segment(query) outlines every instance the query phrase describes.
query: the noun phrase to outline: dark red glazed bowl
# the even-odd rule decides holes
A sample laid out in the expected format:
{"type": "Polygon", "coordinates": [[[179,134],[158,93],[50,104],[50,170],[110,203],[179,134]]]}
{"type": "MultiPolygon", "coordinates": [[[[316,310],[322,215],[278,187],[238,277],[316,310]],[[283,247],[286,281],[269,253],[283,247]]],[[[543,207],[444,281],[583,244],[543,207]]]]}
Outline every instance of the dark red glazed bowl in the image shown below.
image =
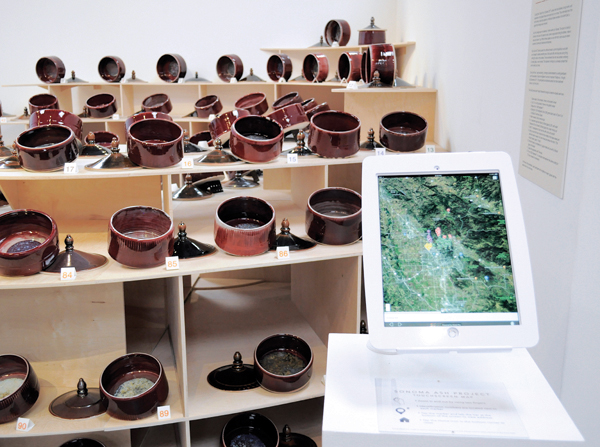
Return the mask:
{"type": "Polygon", "coordinates": [[[202,131],[195,134],[190,137],[190,142],[197,145],[201,142],[206,142],[207,144],[212,141],[212,137],[209,131],[202,131]]]}
{"type": "Polygon", "coordinates": [[[326,43],[330,46],[332,46],[334,42],[338,42],[339,46],[344,46],[348,43],[350,38],[351,32],[350,26],[348,22],[344,20],[330,20],[326,25],[324,32],[324,38],[326,43]]]}
{"type": "Polygon", "coordinates": [[[173,121],[173,118],[169,115],[165,113],[161,112],[156,112],[151,111],[147,112],[140,112],[133,115],[129,117],[125,120],[125,125],[127,133],[132,124],[139,121],[149,119],[161,119],[169,121],[173,121]]]}
{"type": "MultiPolygon", "coordinates": [[[[95,143],[110,150],[113,138],[117,138],[117,143],[119,143],[119,139],[118,135],[108,131],[95,131],[93,132],[95,140],[95,143]]],[[[86,135],[84,139],[84,144],[89,144],[88,136],[86,135]]]]}
{"type": "Polygon", "coordinates": [[[195,104],[196,113],[198,118],[208,118],[212,114],[217,115],[223,108],[222,104],[219,98],[215,95],[209,95],[199,99],[195,104]]]}
{"type": "Polygon", "coordinates": [[[380,76],[381,82],[389,85],[393,85],[395,78],[396,65],[395,58],[395,51],[393,45],[385,43],[383,44],[377,44],[369,45],[363,53],[361,61],[361,77],[365,83],[370,83],[373,79],[373,72],[378,71],[380,76]]]}
{"type": "Polygon", "coordinates": [[[218,116],[209,123],[209,130],[214,141],[219,137],[223,145],[229,140],[232,126],[237,119],[245,116],[249,116],[250,112],[243,110],[236,110],[238,109],[224,113],[218,116]]]}
{"type": "Polygon", "coordinates": [[[187,66],[183,57],[177,54],[165,54],[160,57],[157,63],[157,73],[160,79],[166,82],[177,82],[181,77],[181,79],[185,78],[187,71],[187,66]]]}
{"type": "Polygon", "coordinates": [[[74,132],[76,138],[82,141],[82,120],[76,115],[67,111],[54,109],[47,109],[45,110],[39,110],[31,114],[29,120],[30,128],[35,127],[49,125],[55,125],[55,124],[67,126],[74,132]]]}
{"type": "Polygon", "coordinates": [[[100,75],[102,79],[108,82],[118,82],[125,76],[126,72],[126,68],[124,63],[122,59],[118,57],[114,56],[104,56],[100,61],[98,66],[98,70],[100,75]]]}
{"type": "Polygon", "coordinates": [[[221,447],[264,445],[264,447],[279,447],[279,436],[276,425],[268,418],[258,413],[254,413],[246,412],[235,416],[226,423],[222,430],[221,437],[221,447]]]}
{"type": "Polygon", "coordinates": [[[290,92],[280,97],[273,102],[272,106],[273,110],[276,110],[289,105],[296,103],[300,103],[303,101],[301,97],[298,92],[290,92]]]}
{"type": "Polygon", "coordinates": [[[324,82],[329,74],[329,63],[327,58],[324,54],[316,53],[312,53],[305,56],[303,63],[302,72],[305,79],[310,82],[324,82]]]}
{"type": "Polygon", "coordinates": [[[38,77],[42,82],[50,84],[51,83],[59,83],[61,79],[65,77],[65,66],[61,59],[55,56],[47,56],[39,59],[36,64],[36,73],[38,77]]]}
{"type": "Polygon", "coordinates": [[[218,77],[225,82],[230,82],[232,78],[236,78],[239,82],[243,74],[243,65],[242,61],[240,57],[234,54],[228,54],[220,57],[217,62],[216,68],[218,77]]]}
{"type": "Polygon", "coordinates": [[[158,406],[166,401],[169,391],[168,382],[162,365],[158,359],[148,354],[142,353],[131,353],[118,358],[107,366],[100,377],[100,392],[108,401],[107,413],[112,417],[125,420],[136,420],[148,417],[155,413],[158,406]],[[138,378],[144,378],[154,382],[153,386],[141,394],[133,397],[118,397],[114,395],[121,384],[127,381],[138,378]]]}
{"type": "Polygon", "coordinates": [[[163,211],[152,207],[138,206],[124,208],[116,212],[111,218],[109,224],[109,242],[108,253],[115,261],[130,267],[144,268],[158,266],[165,263],[165,258],[172,255],[174,243],[173,234],[173,224],[171,218],[163,211]]]}
{"type": "Polygon", "coordinates": [[[342,158],[350,156],[358,152],[360,148],[360,120],[355,116],[345,112],[333,111],[330,110],[313,115],[310,122],[310,131],[308,139],[308,146],[313,152],[322,157],[329,158],[342,158]]]}
{"type": "Polygon", "coordinates": [[[362,55],[357,52],[345,52],[340,55],[338,62],[338,74],[341,79],[345,79],[348,81],[359,81],[361,78],[361,67],[362,55]]]}
{"type": "Polygon", "coordinates": [[[275,210],[269,203],[259,198],[243,196],[229,199],[222,202],[218,207],[216,211],[214,226],[215,244],[228,254],[240,256],[250,256],[257,255],[267,252],[275,240],[275,210]]]}
{"type": "Polygon", "coordinates": [[[366,45],[384,43],[386,42],[386,29],[365,29],[363,30],[359,30],[358,39],[358,45],[366,45]]]}
{"type": "Polygon", "coordinates": [[[7,212],[0,216],[0,275],[7,276],[26,276],[35,274],[50,266],[54,261],[59,252],[58,243],[58,230],[55,221],[45,213],[33,210],[20,209],[7,212]]]}
{"type": "Polygon", "coordinates": [[[410,112],[399,111],[390,113],[384,116],[380,122],[380,132],[379,137],[382,144],[391,151],[404,152],[414,151],[422,148],[425,144],[428,125],[426,120],[422,117],[414,113],[410,112]]]}
{"type": "Polygon", "coordinates": [[[106,93],[102,93],[93,96],[87,99],[86,104],[90,116],[96,118],[103,118],[111,116],[117,112],[117,107],[116,98],[112,94],[106,93]]]}
{"type": "Polygon", "coordinates": [[[362,197],[356,192],[347,188],[331,187],[317,190],[309,197],[305,217],[305,227],[307,235],[316,242],[328,245],[344,245],[354,243],[362,237],[362,197]]]}
{"type": "Polygon", "coordinates": [[[277,122],[283,129],[285,133],[295,130],[302,129],[306,127],[309,121],[304,109],[300,103],[294,103],[278,109],[266,116],[277,122]]]}
{"type": "Polygon", "coordinates": [[[24,169],[32,171],[53,171],[63,169],[65,163],[72,162],[78,157],[78,147],[74,132],[68,127],[60,125],[47,125],[31,128],[26,130],[19,135],[15,141],[19,163],[24,169]]]}
{"type": "Polygon", "coordinates": [[[306,111],[307,117],[310,121],[315,114],[325,111],[329,111],[330,107],[327,102],[325,102],[318,105],[317,105],[310,109],[306,111]]]}
{"type": "Polygon", "coordinates": [[[29,110],[31,115],[38,110],[53,109],[59,109],[59,105],[58,100],[54,95],[46,93],[42,93],[31,97],[28,102],[29,110]]]}
{"type": "Polygon", "coordinates": [[[172,104],[168,95],[163,93],[157,93],[159,94],[154,94],[147,97],[142,101],[142,107],[143,111],[148,112],[161,112],[167,114],[171,112],[172,108],[172,104]]]}
{"type": "Polygon", "coordinates": [[[267,62],[267,73],[270,79],[276,82],[283,78],[287,81],[291,76],[293,67],[291,59],[287,55],[283,54],[275,54],[270,56],[267,62]]]}
{"type": "Polygon", "coordinates": [[[184,155],[183,140],[183,130],[179,125],[174,122],[161,119],[145,119],[134,123],[129,127],[127,139],[127,143],[128,155],[131,161],[140,166],[151,168],[161,168],[173,166],[181,161],[184,155]]]}
{"type": "Polygon", "coordinates": [[[268,104],[265,93],[260,92],[256,92],[245,95],[238,99],[234,105],[236,109],[241,109],[246,110],[253,115],[263,115],[268,109],[268,104]]]}
{"type": "Polygon", "coordinates": [[[103,443],[92,439],[86,438],[78,438],[65,442],[59,447],[106,447],[103,443]]]}
{"type": "Polygon", "coordinates": [[[251,115],[237,119],[232,128],[230,142],[231,153],[244,161],[257,163],[273,161],[281,154],[284,134],[280,125],[275,121],[269,118],[255,115],[251,115]]]}
{"type": "Polygon", "coordinates": [[[306,112],[312,109],[317,106],[317,103],[314,98],[310,98],[306,100],[305,100],[300,103],[304,110],[306,112]]]}
{"type": "Polygon", "coordinates": [[[23,383],[13,392],[0,400],[0,424],[15,420],[25,414],[35,403],[39,396],[40,385],[36,374],[27,359],[17,355],[8,354],[4,355],[0,355],[0,381],[13,378],[18,379],[23,379],[23,383]]]}
{"type": "MultiPolygon", "coordinates": [[[[277,334],[268,337],[261,341],[257,347],[254,354],[254,369],[257,381],[264,388],[270,391],[277,392],[287,392],[296,391],[304,387],[308,382],[312,375],[313,359],[313,354],[309,345],[302,339],[294,335],[286,334],[277,334]],[[264,356],[286,356],[299,360],[305,365],[301,370],[292,374],[283,374],[279,371],[269,371],[267,362],[264,356]]],[[[282,361],[285,365],[285,357],[282,361]]]]}

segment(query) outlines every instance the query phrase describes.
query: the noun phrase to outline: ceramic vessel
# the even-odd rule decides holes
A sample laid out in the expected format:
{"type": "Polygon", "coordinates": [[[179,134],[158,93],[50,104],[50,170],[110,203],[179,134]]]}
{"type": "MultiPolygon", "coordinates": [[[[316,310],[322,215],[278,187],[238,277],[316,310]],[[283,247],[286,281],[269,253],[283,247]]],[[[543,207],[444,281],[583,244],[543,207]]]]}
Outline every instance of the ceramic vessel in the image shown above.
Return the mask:
{"type": "Polygon", "coordinates": [[[100,75],[102,79],[108,82],[118,82],[125,76],[126,70],[125,64],[121,58],[114,56],[104,56],[100,61],[98,66],[98,70],[100,75]]]}
{"type": "Polygon", "coordinates": [[[64,64],[61,59],[55,56],[47,56],[39,59],[36,64],[36,73],[38,77],[42,82],[50,84],[51,83],[59,83],[62,78],[64,78],[66,72],[64,64]]]}
{"type": "Polygon", "coordinates": [[[305,79],[310,82],[324,82],[329,74],[329,63],[327,58],[324,54],[316,53],[312,53],[305,56],[303,63],[302,72],[305,79]]]}
{"type": "Polygon", "coordinates": [[[363,53],[361,61],[361,77],[365,83],[370,83],[373,79],[373,73],[378,70],[381,82],[388,85],[393,85],[395,78],[396,67],[395,56],[395,51],[393,45],[385,43],[379,44],[369,45],[363,53]]]}
{"type": "Polygon", "coordinates": [[[26,130],[19,135],[15,141],[19,163],[24,169],[32,171],[53,171],[63,169],[65,163],[72,162],[78,157],[78,145],[73,131],[68,127],[54,124],[54,125],[39,126],[26,130]]]}
{"type": "Polygon", "coordinates": [[[220,115],[209,123],[209,130],[213,139],[213,140],[220,139],[223,145],[229,140],[232,126],[236,120],[242,117],[251,115],[249,111],[236,109],[220,115]]]}
{"type": "Polygon", "coordinates": [[[161,112],[167,114],[171,112],[172,108],[172,104],[170,100],[169,96],[163,93],[157,93],[159,94],[154,94],[147,97],[142,101],[142,108],[144,112],[161,112]]]}
{"type": "Polygon", "coordinates": [[[42,93],[31,97],[28,102],[29,111],[31,115],[32,114],[39,110],[52,109],[59,109],[59,105],[58,100],[54,95],[46,93],[42,93]]]}
{"type": "Polygon", "coordinates": [[[128,155],[131,161],[140,166],[151,168],[160,168],[173,166],[181,161],[184,155],[183,138],[183,130],[179,125],[174,122],[161,119],[145,119],[132,124],[128,130],[127,143],[128,155]]]}
{"type": "Polygon", "coordinates": [[[325,111],[329,111],[330,107],[328,103],[324,102],[311,108],[306,111],[307,117],[310,121],[315,114],[325,111]]]}
{"type": "Polygon", "coordinates": [[[267,115],[267,117],[277,122],[283,129],[284,133],[305,128],[308,123],[308,118],[303,108],[300,103],[294,103],[278,109],[267,115]]]}
{"type": "Polygon", "coordinates": [[[221,447],[250,446],[279,447],[279,436],[277,428],[271,420],[264,416],[258,413],[250,412],[236,415],[227,422],[223,428],[221,434],[221,447]]]}
{"type": "Polygon", "coordinates": [[[108,253],[115,261],[130,267],[144,268],[158,266],[164,263],[166,257],[172,255],[174,242],[173,235],[173,224],[171,218],[163,211],[155,208],[142,206],[125,207],[113,214],[109,222],[109,242],[108,253]]]}
{"type": "Polygon", "coordinates": [[[338,46],[344,46],[348,43],[350,38],[351,32],[350,26],[348,22],[344,20],[330,20],[326,25],[324,32],[324,38],[326,43],[330,46],[337,42],[338,46]]]}
{"type": "Polygon", "coordinates": [[[317,106],[317,103],[314,98],[310,98],[305,100],[300,103],[303,108],[305,112],[307,112],[317,106]]]}
{"type": "Polygon", "coordinates": [[[172,83],[184,78],[185,78],[187,71],[187,66],[183,57],[177,54],[163,54],[157,62],[157,74],[161,80],[172,83]]]}
{"type": "Polygon", "coordinates": [[[40,385],[36,374],[27,359],[18,355],[6,354],[8,355],[0,355],[0,377],[2,381],[9,379],[22,379],[23,381],[15,391],[0,400],[0,424],[12,421],[17,419],[26,413],[35,403],[39,396],[40,385]]]}
{"type": "Polygon", "coordinates": [[[428,125],[426,120],[421,116],[411,112],[400,111],[389,113],[383,117],[380,122],[380,132],[379,137],[382,144],[391,151],[404,152],[414,151],[422,148],[425,144],[428,125]]]}
{"type": "Polygon", "coordinates": [[[242,196],[232,198],[224,201],[219,205],[216,211],[214,226],[215,243],[226,253],[239,256],[248,256],[257,255],[267,252],[275,240],[275,210],[269,203],[261,199],[253,197],[242,196]]]}
{"type": "Polygon", "coordinates": [[[190,137],[190,141],[191,143],[199,145],[200,142],[206,142],[208,147],[210,141],[212,144],[212,137],[209,131],[202,131],[195,134],[190,137]]]}
{"type": "Polygon", "coordinates": [[[228,54],[220,57],[217,62],[216,68],[218,77],[225,82],[231,82],[231,79],[234,78],[238,81],[240,80],[243,74],[243,65],[242,61],[240,57],[234,54],[228,54]]]}
{"type": "Polygon", "coordinates": [[[333,111],[330,110],[319,113],[313,115],[310,122],[310,131],[308,139],[308,147],[315,153],[322,157],[329,158],[344,158],[352,155],[358,152],[360,148],[360,120],[355,116],[345,112],[333,111]]]}
{"type": "Polygon", "coordinates": [[[341,79],[346,79],[346,81],[359,81],[361,78],[361,67],[362,55],[357,52],[345,52],[340,55],[338,62],[338,74],[341,79]]]}
{"type": "Polygon", "coordinates": [[[291,59],[287,55],[279,53],[270,56],[267,62],[267,73],[269,77],[272,81],[278,82],[282,78],[287,82],[291,76],[293,67],[291,59]]]}
{"type": "MultiPolygon", "coordinates": [[[[94,139],[95,143],[106,148],[110,150],[113,138],[117,138],[117,144],[119,143],[119,139],[118,135],[108,131],[96,131],[92,133],[94,134],[94,139]]],[[[84,139],[84,144],[90,144],[90,141],[88,139],[88,135],[86,135],[84,139]]]]}
{"type": "Polygon", "coordinates": [[[358,45],[366,45],[384,43],[386,42],[386,30],[380,28],[376,26],[374,22],[374,18],[372,17],[369,25],[365,28],[358,31],[358,45]]]}
{"type": "Polygon", "coordinates": [[[254,367],[257,380],[262,387],[272,392],[287,392],[296,391],[304,387],[312,377],[313,354],[309,345],[302,338],[288,334],[277,334],[268,337],[259,343],[254,354],[254,367]],[[271,369],[270,364],[275,364],[277,369],[271,369]]]}
{"type": "Polygon", "coordinates": [[[149,119],[161,119],[169,121],[173,121],[172,117],[166,113],[149,111],[150,112],[140,112],[133,115],[129,117],[125,120],[125,125],[127,133],[132,124],[139,121],[149,119]]]}
{"type": "Polygon", "coordinates": [[[86,104],[88,111],[90,116],[94,118],[105,118],[111,116],[117,112],[117,107],[116,98],[112,94],[106,93],[101,93],[91,97],[87,99],[86,104]]]}
{"type": "Polygon", "coordinates": [[[237,100],[234,106],[237,109],[241,109],[246,110],[253,115],[263,115],[268,109],[268,104],[265,93],[260,92],[252,93],[243,96],[237,100]]]}
{"type": "Polygon", "coordinates": [[[76,115],[67,111],[55,109],[47,109],[45,110],[39,110],[31,114],[29,118],[29,124],[30,128],[35,127],[49,125],[63,125],[70,128],[74,133],[77,139],[82,140],[82,128],[83,124],[81,119],[76,115]]]}
{"type": "Polygon", "coordinates": [[[199,99],[195,104],[196,113],[198,118],[208,118],[212,114],[216,115],[222,111],[223,107],[218,96],[214,95],[209,95],[199,99]]]}
{"type": "Polygon", "coordinates": [[[58,243],[58,230],[55,221],[45,213],[33,210],[22,209],[10,211],[0,215],[0,275],[7,276],[26,276],[35,274],[50,266],[54,261],[59,252],[58,243]]]}
{"type": "Polygon", "coordinates": [[[362,207],[362,197],[356,192],[347,188],[335,187],[317,190],[309,197],[305,217],[305,227],[307,235],[317,242],[328,245],[344,245],[356,242],[362,237],[361,213],[362,207]]]}
{"type": "Polygon", "coordinates": [[[237,119],[232,128],[230,142],[231,153],[244,161],[257,163],[273,161],[281,154],[284,134],[281,126],[275,121],[269,118],[255,115],[251,115],[237,119]]]}
{"type": "Polygon", "coordinates": [[[131,353],[118,358],[107,366],[100,377],[100,390],[108,401],[107,413],[114,418],[126,420],[136,420],[148,417],[155,413],[157,407],[167,399],[169,391],[168,382],[162,365],[158,359],[148,354],[142,353],[131,353]],[[115,397],[115,393],[123,383],[133,379],[147,379],[155,383],[151,387],[142,393],[133,397],[115,397]]]}
{"type": "Polygon", "coordinates": [[[286,94],[280,97],[272,103],[272,110],[276,110],[289,105],[296,103],[300,103],[303,101],[301,97],[298,92],[294,91],[286,94]]]}
{"type": "Polygon", "coordinates": [[[106,447],[103,443],[92,439],[86,438],[77,438],[64,443],[59,447],[106,447]]]}

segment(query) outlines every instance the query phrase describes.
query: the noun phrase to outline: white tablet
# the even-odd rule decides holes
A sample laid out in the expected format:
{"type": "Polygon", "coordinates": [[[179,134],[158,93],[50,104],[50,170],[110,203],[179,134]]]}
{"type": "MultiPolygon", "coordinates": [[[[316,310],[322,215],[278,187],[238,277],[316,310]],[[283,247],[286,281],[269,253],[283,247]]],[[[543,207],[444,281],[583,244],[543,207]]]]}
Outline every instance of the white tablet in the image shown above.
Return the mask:
{"type": "Polygon", "coordinates": [[[370,344],[377,349],[402,350],[483,350],[533,346],[539,341],[534,291],[526,235],[513,167],[509,156],[502,152],[375,155],[364,160],[362,174],[364,276],[370,344]]]}

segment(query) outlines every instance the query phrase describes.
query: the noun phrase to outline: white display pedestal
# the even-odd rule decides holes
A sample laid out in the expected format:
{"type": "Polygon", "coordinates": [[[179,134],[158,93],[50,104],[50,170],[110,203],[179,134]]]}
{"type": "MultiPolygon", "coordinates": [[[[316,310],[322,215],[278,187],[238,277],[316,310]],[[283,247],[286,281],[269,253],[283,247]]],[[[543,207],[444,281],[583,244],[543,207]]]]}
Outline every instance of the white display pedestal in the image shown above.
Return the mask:
{"type": "Polygon", "coordinates": [[[529,446],[548,445],[545,441],[583,441],[581,435],[526,349],[488,353],[442,354],[409,354],[391,355],[377,354],[367,348],[368,335],[342,334],[330,334],[329,338],[323,428],[323,447],[405,446],[430,447],[440,446],[451,447],[485,446],[490,447],[525,445],[529,446]],[[448,435],[414,434],[379,432],[378,423],[375,378],[404,380],[409,381],[418,380],[454,382],[503,382],[530,439],[489,438],[448,435]]]}

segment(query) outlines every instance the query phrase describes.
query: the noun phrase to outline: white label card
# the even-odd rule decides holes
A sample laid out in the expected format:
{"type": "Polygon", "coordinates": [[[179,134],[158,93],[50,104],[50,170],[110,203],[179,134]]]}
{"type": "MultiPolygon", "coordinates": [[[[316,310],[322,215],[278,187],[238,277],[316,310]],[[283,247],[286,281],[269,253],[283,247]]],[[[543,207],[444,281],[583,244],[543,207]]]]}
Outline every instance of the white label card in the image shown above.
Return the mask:
{"type": "Polygon", "coordinates": [[[184,83],[185,82],[183,78],[179,78],[178,81],[178,83],[184,83]]]}
{"type": "Polygon", "coordinates": [[[76,271],[75,267],[62,267],[61,269],[60,276],[60,280],[63,281],[71,281],[76,279],[76,271]]]}
{"type": "Polygon", "coordinates": [[[70,163],[65,163],[64,166],[64,173],[67,174],[72,174],[77,173],[79,172],[77,164],[74,162],[70,163]]]}
{"type": "Polygon", "coordinates": [[[163,406],[157,407],[157,415],[159,420],[163,420],[172,418],[171,417],[170,407],[168,404],[167,406],[163,406]]]}
{"type": "Polygon", "coordinates": [[[190,158],[191,159],[186,159],[184,158],[181,163],[181,167],[184,169],[194,168],[194,160],[190,158]]]}
{"type": "Polygon", "coordinates": [[[7,123],[7,121],[8,121],[6,117],[0,117],[0,123],[7,123]]]}
{"type": "Polygon", "coordinates": [[[285,247],[278,247],[276,248],[277,252],[277,259],[282,260],[289,259],[289,247],[287,246],[283,246],[285,247]]]}
{"type": "Polygon", "coordinates": [[[375,155],[378,156],[382,156],[386,155],[386,151],[385,147],[380,147],[382,148],[377,147],[379,148],[375,148],[375,155]]]}
{"type": "Polygon", "coordinates": [[[171,257],[166,257],[165,259],[166,269],[169,270],[175,270],[179,269],[179,259],[176,255],[171,257]]]}
{"type": "Polygon", "coordinates": [[[119,114],[113,114],[112,117],[112,119],[117,120],[121,117],[120,116],[119,114]]]}
{"type": "Polygon", "coordinates": [[[435,153],[436,151],[436,146],[432,144],[429,144],[425,145],[425,152],[428,153],[435,153]]]}
{"type": "Polygon", "coordinates": [[[287,153],[287,163],[290,164],[298,164],[298,154],[287,153]]]}
{"type": "Polygon", "coordinates": [[[31,430],[34,426],[35,425],[30,419],[24,418],[18,418],[17,421],[16,427],[16,431],[27,432],[31,430]]]}

